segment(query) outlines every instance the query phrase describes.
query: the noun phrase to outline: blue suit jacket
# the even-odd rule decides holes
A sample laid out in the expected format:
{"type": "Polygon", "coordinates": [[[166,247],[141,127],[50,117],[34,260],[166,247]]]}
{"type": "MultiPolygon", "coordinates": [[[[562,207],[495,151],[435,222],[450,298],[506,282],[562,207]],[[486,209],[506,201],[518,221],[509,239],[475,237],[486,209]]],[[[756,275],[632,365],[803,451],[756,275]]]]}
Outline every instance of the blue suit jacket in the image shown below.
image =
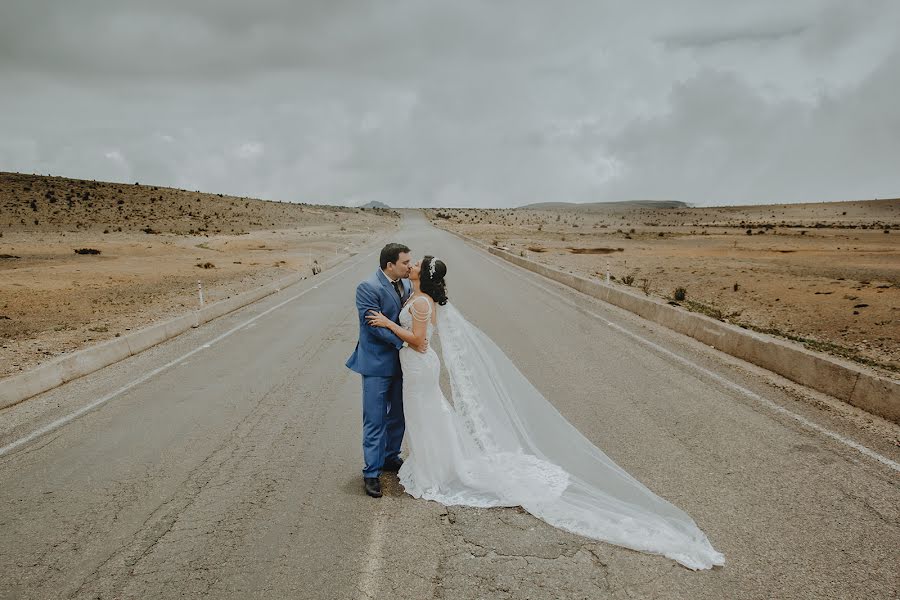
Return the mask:
{"type": "Polygon", "coordinates": [[[402,305],[411,293],[411,284],[405,279],[401,280],[404,290],[403,299],[399,298],[393,287],[380,269],[358,285],[356,291],[356,305],[359,321],[359,339],[355,350],[345,364],[348,368],[365,376],[392,376],[400,374],[399,350],[404,342],[387,328],[369,326],[365,318],[370,310],[377,310],[393,321],[397,322],[402,305]]]}

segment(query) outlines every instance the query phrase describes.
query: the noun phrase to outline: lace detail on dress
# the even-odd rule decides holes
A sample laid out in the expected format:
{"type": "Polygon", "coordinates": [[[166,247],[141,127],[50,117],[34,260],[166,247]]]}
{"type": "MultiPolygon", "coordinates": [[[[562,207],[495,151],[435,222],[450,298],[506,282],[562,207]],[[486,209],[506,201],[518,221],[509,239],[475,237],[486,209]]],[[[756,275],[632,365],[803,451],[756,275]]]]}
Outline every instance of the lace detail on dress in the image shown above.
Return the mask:
{"type": "Polygon", "coordinates": [[[492,438],[490,429],[482,417],[473,375],[463,357],[464,350],[460,342],[463,332],[454,327],[452,322],[444,320],[443,325],[448,331],[448,335],[441,337],[441,343],[444,359],[448,366],[452,395],[455,409],[459,413],[468,432],[482,450],[487,453],[499,453],[499,448],[492,438]]]}

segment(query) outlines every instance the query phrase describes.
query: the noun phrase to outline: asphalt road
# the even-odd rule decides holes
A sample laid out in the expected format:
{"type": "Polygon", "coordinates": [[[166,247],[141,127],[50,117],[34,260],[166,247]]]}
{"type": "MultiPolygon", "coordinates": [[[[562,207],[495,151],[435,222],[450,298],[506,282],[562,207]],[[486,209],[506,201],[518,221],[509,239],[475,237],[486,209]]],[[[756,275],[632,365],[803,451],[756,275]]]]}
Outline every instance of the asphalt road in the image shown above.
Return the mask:
{"type": "Polygon", "coordinates": [[[414,255],[436,254],[447,263],[450,300],[493,339],[580,430],[639,480],[689,513],[726,557],[726,567],[694,573],[671,561],[591,541],[556,530],[518,510],[450,508],[406,497],[393,476],[385,476],[385,498],[366,498],[361,487],[360,378],[342,365],[356,343],[354,286],[377,267],[377,248],[370,248],[329,271],[118,364],[0,412],[0,448],[103,397],[107,402],[0,458],[0,598],[746,598],[897,598],[900,593],[900,472],[851,446],[855,442],[889,460],[900,461],[896,427],[862,416],[684,338],[495,259],[410,213],[396,239],[411,245],[414,255]],[[834,434],[829,436],[802,423],[797,416],[834,434]]]}

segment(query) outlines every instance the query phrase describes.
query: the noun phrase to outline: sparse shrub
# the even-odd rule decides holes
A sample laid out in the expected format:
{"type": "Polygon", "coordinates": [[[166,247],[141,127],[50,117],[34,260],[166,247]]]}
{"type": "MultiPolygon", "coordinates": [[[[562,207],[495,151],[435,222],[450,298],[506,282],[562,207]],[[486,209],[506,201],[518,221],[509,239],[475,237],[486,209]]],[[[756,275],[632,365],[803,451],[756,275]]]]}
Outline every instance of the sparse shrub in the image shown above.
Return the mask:
{"type": "Polygon", "coordinates": [[[634,282],[635,278],[633,275],[629,274],[622,277],[621,281],[626,285],[631,286],[634,282]]]}
{"type": "Polygon", "coordinates": [[[737,292],[737,290],[738,292],[740,287],[739,285],[736,281],[733,285],[733,291],[737,292]]]}
{"type": "Polygon", "coordinates": [[[747,235],[753,235],[752,229],[747,229],[746,232],[747,235]]]}
{"type": "Polygon", "coordinates": [[[203,263],[199,263],[195,266],[205,269],[208,269],[215,268],[214,264],[210,262],[207,262],[203,263]]]}
{"type": "Polygon", "coordinates": [[[81,248],[79,249],[75,249],[74,252],[81,255],[97,255],[101,254],[101,250],[90,248],[81,248]]]}
{"type": "Polygon", "coordinates": [[[641,286],[642,291],[648,296],[650,295],[651,287],[650,280],[645,278],[641,280],[642,285],[641,286]]]}
{"type": "Polygon", "coordinates": [[[680,302],[685,300],[686,296],[686,289],[683,287],[677,287],[673,292],[673,299],[680,302]]]}

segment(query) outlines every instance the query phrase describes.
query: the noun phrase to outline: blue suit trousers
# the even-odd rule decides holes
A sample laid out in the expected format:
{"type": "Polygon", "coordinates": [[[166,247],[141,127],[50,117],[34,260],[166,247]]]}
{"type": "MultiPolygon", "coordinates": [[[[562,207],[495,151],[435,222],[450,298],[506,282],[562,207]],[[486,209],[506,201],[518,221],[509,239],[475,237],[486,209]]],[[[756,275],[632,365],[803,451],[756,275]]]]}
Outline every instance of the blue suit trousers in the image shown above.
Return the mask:
{"type": "Polygon", "coordinates": [[[405,429],[405,423],[403,411],[402,374],[391,376],[362,376],[363,430],[364,477],[378,477],[386,461],[391,461],[399,456],[405,429]]]}

